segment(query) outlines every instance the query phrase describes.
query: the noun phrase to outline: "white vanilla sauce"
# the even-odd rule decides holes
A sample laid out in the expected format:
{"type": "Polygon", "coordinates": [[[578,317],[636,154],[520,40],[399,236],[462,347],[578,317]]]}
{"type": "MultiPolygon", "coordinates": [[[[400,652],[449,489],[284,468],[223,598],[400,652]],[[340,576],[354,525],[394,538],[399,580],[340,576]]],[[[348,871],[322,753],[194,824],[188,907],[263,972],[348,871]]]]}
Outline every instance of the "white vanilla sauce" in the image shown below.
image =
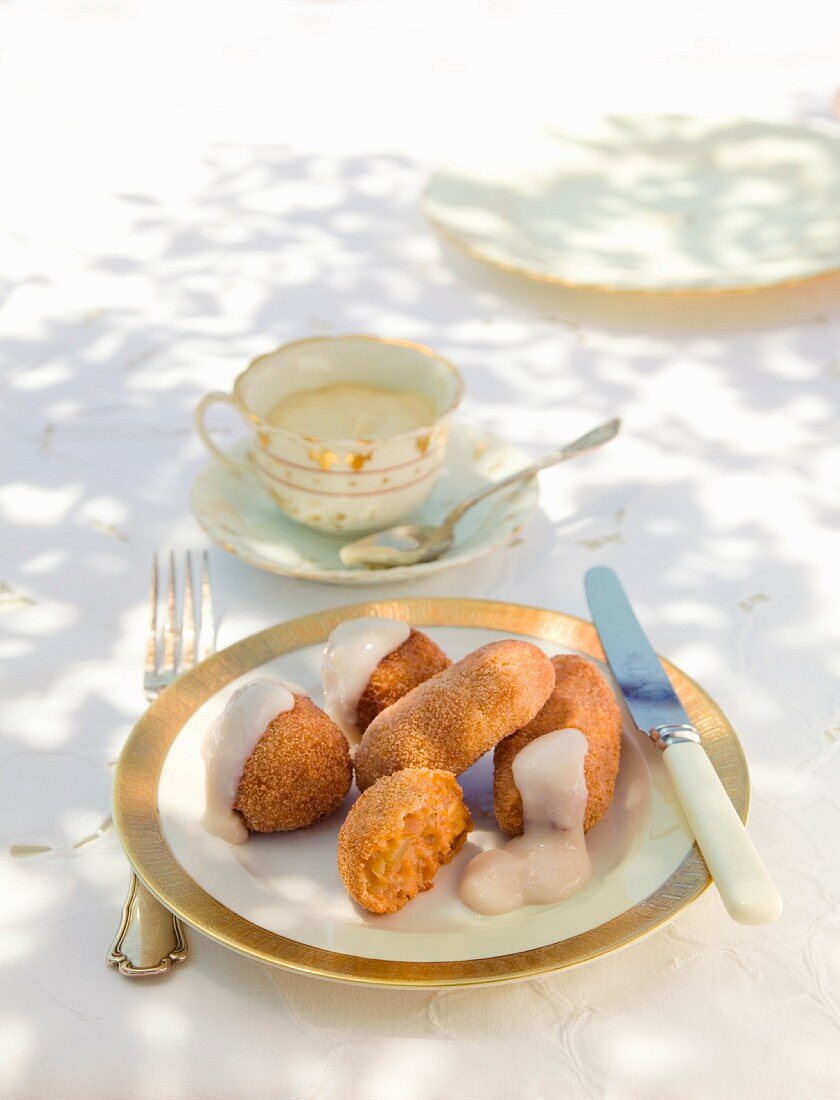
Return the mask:
{"type": "Polygon", "coordinates": [[[265,416],[268,423],[287,430],[334,439],[375,439],[411,431],[433,422],[435,418],[435,405],[429,398],[417,392],[393,390],[358,383],[335,383],[318,389],[299,391],[287,395],[275,404],[265,416]]]}
{"type": "Polygon", "coordinates": [[[399,620],[374,617],[365,617],[341,623],[331,632],[325,648],[322,674],[326,712],[343,731],[352,745],[360,741],[356,713],[359,701],[378,664],[407,640],[410,634],[410,624],[399,620]]]}
{"type": "Polygon", "coordinates": [[[211,724],[204,738],[201,751],[205,766],[206,803],[202,823],[207,831],[233,844],[245,843],[249,835],[240,817],[233,809],[245,764],[273,719],[281,713],[293,710],[295,703],[294,693],[304,694],[300,688],[282,681],[260,678],[248,682],[233,694],[221,714],[211,724]]]}
{"type": "Polygon", "coordinates": [[[585,736],[577,729],[563,729],[538,737],[523,748],[513,760],[513,778],[522,798],[524,834],[510,840],[503,848],[485,851],[474,857],[467,866],[460,888],[460,896],[467,905],[480,914],[495,915],[511,911],[524,905],[556,902],[583,887],[591,876],[591,865],[584,838],[583,822],[587,798],[584,763],[588,745],[585,736]]]}

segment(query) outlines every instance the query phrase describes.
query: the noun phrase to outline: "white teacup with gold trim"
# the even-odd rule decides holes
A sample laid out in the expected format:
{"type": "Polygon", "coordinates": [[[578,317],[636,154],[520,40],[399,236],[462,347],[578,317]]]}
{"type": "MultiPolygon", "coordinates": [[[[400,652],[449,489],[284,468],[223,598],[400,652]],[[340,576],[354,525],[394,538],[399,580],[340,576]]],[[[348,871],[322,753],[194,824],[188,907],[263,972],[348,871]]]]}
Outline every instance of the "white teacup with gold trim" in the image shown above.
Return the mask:
{"type": "Polygon", "coordinates": [[[284,513],[302,524],[330,533],[357,532],[385,527],[400,521],[422,504],[432,490],[444,461],[448,419],[462,398],[463,384],[457,368],[425,346],[405,341],[350,334],[342,337],[318,337],[292,342],[254,360],[235,380],[232,394],[212,391],[196,406],[196,425],[203,441],[214,457],[234,467],[242,465],[215,445],[204,422],[207,408],[218,401],[231,404],[245,420],[252,436],[248,461],[266,492],[284,513]]]}

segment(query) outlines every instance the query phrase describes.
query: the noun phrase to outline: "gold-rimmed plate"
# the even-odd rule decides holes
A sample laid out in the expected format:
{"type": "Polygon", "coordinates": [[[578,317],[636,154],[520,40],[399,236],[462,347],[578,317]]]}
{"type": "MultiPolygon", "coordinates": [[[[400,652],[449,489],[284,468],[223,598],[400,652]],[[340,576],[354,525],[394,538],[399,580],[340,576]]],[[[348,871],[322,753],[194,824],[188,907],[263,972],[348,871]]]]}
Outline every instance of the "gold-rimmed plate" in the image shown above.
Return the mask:
{"type": "Polygon", "coordinates": [[[701,294],[751,290],[799,282],[840,271],[840,224],[836,216],[836,197],[840,189],[840,142],[837,127],[803,127],[748,120],[720,120],[664,115],[607,117],[579,124],[495,134],[492,149],[476,149],[461,162],[441,168],[432,178],[423,197],[423,212],[451,244],[496,268],[552,285],[627,293],[701,294]]]}
{"type": "MultiPolygon", "coordinates": [[[[203,804],[203,772],[198,748],[207,725],[238,685],[258,675],[279,675],[301,684],[319,700],[319,663],[324,641],[338,622],[369,613],[403,619],[427,630],[455,659],[495,638],[515,636],[534,641],[550,654],[572,650],[600,661],[603,656],[592,624],[561,613],[513,604],[470,599],[419,599],[353,605],[302,617],[253,635],[208,659],[165,691],[136,725],[122,752],[115,777],[114,818],[125,852],[150,891],[191,926],[231,948],[265,962],[332,979],[373,984],[434,987],[514,980],[583,963],[625,946],[660,927],[695,900],[709,884],[708,872],[690,836],[658,752],[626,725],[617,795],[605,818],[587,836],[595,873],[587,888],[558,905],[529,907],[501,917],[479,917],[460,903],[456,889],[466,855],[440,870],[435,887],[395,915],[375,918],[356,907],[344,893],[335,865],[336,836],[347,807],[313,828],[296,833],[252,838],[246,846],[231,846],[203,831],[199,822],[203,804]]],[[[750,784],[743,754],[731,726],[708,695],[675,666],[665,665],[740,816],[746,818],[750,784]]],[[[460,780],[476,822],[471,851],[502,841],[493,823],[490,761],[485,757],[460,780]]]]}

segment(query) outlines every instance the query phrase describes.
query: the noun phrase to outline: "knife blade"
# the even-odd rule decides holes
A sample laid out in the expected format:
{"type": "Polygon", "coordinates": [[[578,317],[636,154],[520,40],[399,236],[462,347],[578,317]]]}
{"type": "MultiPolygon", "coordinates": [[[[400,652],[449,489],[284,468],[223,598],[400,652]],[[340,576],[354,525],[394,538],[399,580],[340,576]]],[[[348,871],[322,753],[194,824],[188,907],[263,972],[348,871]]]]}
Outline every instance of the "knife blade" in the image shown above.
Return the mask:
{"type": "Polygon", "coordinates": [[[586,572],[585,589],[591,612],[611,669],[620,686],[634,721],[644,734],[658,725],[691,725],[689,718],[665,673],[660,661],[637,619],[615,572],[607,567],[595,567],[586,572]]]}
{"type": "Polygon", "coordinates": [[[600,565],[587,571],[584,583],[588,603],[611,670],[623,694],[636,726],[662,749],[664,762],[700,849],[729,914],[740,923],[755,924],[772,922],[781,914],[782,901],[706,753],[699,734],[671,684],[660,661],[638,621],[616,573],[600,565]]]}

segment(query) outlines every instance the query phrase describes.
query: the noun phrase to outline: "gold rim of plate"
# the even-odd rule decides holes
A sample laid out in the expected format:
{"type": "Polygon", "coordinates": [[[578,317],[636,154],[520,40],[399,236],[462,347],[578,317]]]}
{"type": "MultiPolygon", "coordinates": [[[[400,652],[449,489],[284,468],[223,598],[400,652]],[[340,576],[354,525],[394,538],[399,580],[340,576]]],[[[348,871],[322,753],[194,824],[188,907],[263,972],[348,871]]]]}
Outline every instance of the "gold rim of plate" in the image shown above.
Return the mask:
{"type": "MultiPolygon", "coordinates": [[[[184,724],[201,705],[234,679],[288,652],[323,642],[338,623],[362,615],[377,615],[409,621],[419,627],[451,626],[489,629],[529,637],[572,649],[599,660],[605,659],[594,626],[589,622],[558,612],[523,605],[469,598],[439,598],[374,601],[339,607],[294,619],[253,635],[211,656],[163,692],[134,727],[120,756],[114,780],[114,822],[127,856],[145,885],[164,905],[194,928],[231,949],[264,962],[319,977],[357,983],[394,986],[433,987],[482,984],[521,979],[578,965],[622,948],[664,925],[699,897],[712,881],[695,844],[682,864],[650,897],[613,919],[582,934],[546,946],[502,956],[426,963],[359,957],[313,947],[265,930],[220,903],[195,882],[177,861],[163,836],[156,795],[166,755],[184,724]]],[[[745,757],[734,730],[712,699],[692,680],[667,660],[663,665],[702,736],[702,742],[739,816],[746,822],[749,804],[749,778],[745,757]]]]}

